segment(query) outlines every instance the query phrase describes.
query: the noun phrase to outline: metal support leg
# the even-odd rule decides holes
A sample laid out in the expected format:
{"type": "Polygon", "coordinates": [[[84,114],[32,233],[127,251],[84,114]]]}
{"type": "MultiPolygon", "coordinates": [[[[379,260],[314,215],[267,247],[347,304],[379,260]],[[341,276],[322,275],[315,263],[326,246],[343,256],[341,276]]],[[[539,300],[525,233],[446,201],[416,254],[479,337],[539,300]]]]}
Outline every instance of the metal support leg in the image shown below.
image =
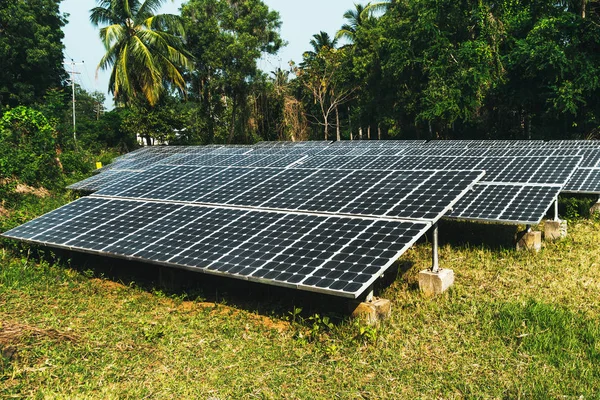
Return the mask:
{"type": "Polygon", "coordinates": [[[438,225],[437,223],[433,225],[432,230],[433,228],[432,234],[433,238],[432,239],[432,264],[431,271],[435,273],[439,271],[438,249],[438,225]]]}
{"type": "Polygon", "coordinates": [[[559,214],[558,201],[558,197],[554,203],[554,221],[559,221],[559,214]]]}
{"type": "Polygon", "coordinates": [[[530,233],[532,231],[531,226],[532,225],[526,225],[526,230],[524,230],[528,233],[530,233]]]}

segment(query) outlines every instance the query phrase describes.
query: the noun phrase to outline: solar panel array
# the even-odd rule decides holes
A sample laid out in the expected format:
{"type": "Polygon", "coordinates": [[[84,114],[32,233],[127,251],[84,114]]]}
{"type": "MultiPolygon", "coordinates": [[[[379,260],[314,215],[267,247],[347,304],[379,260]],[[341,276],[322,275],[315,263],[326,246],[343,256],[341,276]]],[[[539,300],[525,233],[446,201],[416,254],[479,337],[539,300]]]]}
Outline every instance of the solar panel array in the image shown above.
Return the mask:
{"type": "Polygon", "coordinates": [[[600,147],[589,143],[485,141],[352,141],[340,142],[262,143],[252,146],[147,147],[118,158],[98,174],[69,187],[94,193],[7,232],[5,236],[47,245],[201,271],[243,279],[354,298],[358,297],[409,247],[441,217],[525,224],[538,223],[562,190],[585,191],[600,190],[600,147]]]}
{"type": "MultiPolygon", "coordinates": [[[[326,142],[301,142],[284,144],[280,142],[264,142],[255,146],[213,147],[187,147],[159,148],[153,152],[146,151],[128,162],[127,166],[136,165],[132,172],[138,173],[155,165],[189,166],[250,167],[319,169],[336,170],[390,170],[394,169],[411,170],[486,170],[486,179],[475,187],[474,192],[461,201],[448,216],[452,218],[523,224],[538,224],[560,192],[567,191],[582,193],[600,193],[600,182],[597,178],[600,174],[600,146],[589,141],[569,142],[515,141],[498,140],[490,141],[462,141],[346,141],[330,143],[326,142]],[[487,204],[494,200],[502,201],[499,205],[487,204]],[[502,192],[508,185],[512,189],[507,192],[502,192]],[[514,195],[507,198],[507,193],[514,195]]],[[[70,187],[95,191],[108,184],[130,176],[123,174],[115,174],[114,178],[109,176],[103,179],[93,177],[70,187]]]]}
{"type": "Polygon", "coordinates": [[[338,170],[291,168],[297,162],[319,152],[323,146],[263,146],[250,152],[226,151],[220,149],[169,151],[156,162],[156,154],[146,151],[128,160],[127,168],[113,168],[89,179],[85,187],[96,187],[96,192],[8,232],[5,236],[56,247],[143,261],[254,281],[354,298],[360,297],[387,268],[440,218],[483,176],[483,171],[431,170],[338,170]],[[276,153],[278,148],[296,151],[300,147],[309,150],[307,154],[276,153]],[[285,166],[273,164],[282,157],[286,158],[285,166]],[[142,168],[128,169],[134,162],[142,168]]]}

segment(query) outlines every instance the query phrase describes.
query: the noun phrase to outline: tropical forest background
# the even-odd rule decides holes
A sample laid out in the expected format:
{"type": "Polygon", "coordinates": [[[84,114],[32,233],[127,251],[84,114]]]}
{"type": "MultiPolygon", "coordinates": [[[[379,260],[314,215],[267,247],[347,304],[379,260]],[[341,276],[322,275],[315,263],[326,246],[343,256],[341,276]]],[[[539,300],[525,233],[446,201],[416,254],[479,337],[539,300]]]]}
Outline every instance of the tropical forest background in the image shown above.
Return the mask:
{"type": "Polygon", "coordinates": [[[96,26],[107,52],[97,65],[111,73],[108,91],[114,95],[115,108],[105,111],[105,94],[75,87],[77,127],[73,135],[71,80],[64,63],[63,28],[69,16],[59,12],[60,0],[3,0],[0,9],[0,177],[18,176],[27,182],[58,182],[61,174],[89,172],[99,154],[129,151],[138,146],[136,135],[145,143],[180,145],[219,143],[252,143],[262,140],[437,139],[556,139],[595,138],[600,129],[600,2],[589,0],[566,1],[546,0],[467,1],[445,0],[397,0],[357,4],[343,15],[346,22],[337,32],[315,32],[300,62],[283,69],[263,71],[256,65],[265,54],[275,54],[286,44],[279,32],[281,17],[259,0],[190,0],[182,5],[179,15],[157,14],[165,0],[97,0],[90,10],[90,23],[96,26]]]}

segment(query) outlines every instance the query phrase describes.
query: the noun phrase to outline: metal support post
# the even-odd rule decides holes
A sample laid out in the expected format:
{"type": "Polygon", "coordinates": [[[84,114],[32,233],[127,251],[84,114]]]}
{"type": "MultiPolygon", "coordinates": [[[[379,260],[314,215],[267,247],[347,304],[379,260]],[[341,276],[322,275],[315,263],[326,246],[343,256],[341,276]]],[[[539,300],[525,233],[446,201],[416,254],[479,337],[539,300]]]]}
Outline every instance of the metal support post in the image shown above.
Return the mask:
{"type": "Polygon", "coordinates": [[[439,271],[438,248],[438,225],[437,223],[433,225],[432,229],[432,264],[431,271],[435,273],[439,271]]]}
{"type": "Polygon", "coordinates": [[[526,230],[524,230],[528,233],[530,233],[532,231],[531,226],[532,225],[526,225],[526,230]]]}
{"type": "Polygon", "coordinates": [[[559,221],[559,212],[558,201],[558,197],[554,203],[554,221],[559,221]]]}

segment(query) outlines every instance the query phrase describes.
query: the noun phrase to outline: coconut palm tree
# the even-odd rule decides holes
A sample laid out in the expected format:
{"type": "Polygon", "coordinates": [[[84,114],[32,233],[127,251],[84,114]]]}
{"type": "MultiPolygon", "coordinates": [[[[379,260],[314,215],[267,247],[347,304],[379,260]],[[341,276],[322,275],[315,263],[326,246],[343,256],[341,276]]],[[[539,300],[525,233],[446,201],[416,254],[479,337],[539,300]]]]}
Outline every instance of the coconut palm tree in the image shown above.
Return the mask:
{"type": "Polygon", "coordinates": [[[336,34],[336,39],[342,38],[346,39],[349,43],[354,43],[357,30],[362,27],[373,26],[375,18],[373,16],[374,13],[385,12],[391,4],[391,1],[381,1],[373,3],[367,3],[366,5],[358,4],[354,4],[355,9],[349,9],[342,15],[347,21],[336,34]]]}
{"type": "Polygon", "coordinates": [[[166,0],[96,0],[97,6],[90,11],[90,21],[96,26],[104,25],[100,30],[100,37],[107,51],[98,65],[98,69],[112,69],[108,89],[114,94],[116,102],[128,104],[145,101],[151,106],[155,106],[169,85],[185,93],[185,83],[182,73],[183,69],[191,67],[191,61],[183,46],[184,30],[179,16],[168,14],[155,14],[166,0]]]}
{"type": "Polygon", "coordinates": [[[304,54],[304,58],[310,60],[316,58],[317,54],[324,49],[329,50],[334,49],[337,44],[337,38],[332,38],[327,32],[321,31],[317,34],[314,34],[312,39],[309,42],[313,50],[311,51],[306,51],[304,54]]]}

